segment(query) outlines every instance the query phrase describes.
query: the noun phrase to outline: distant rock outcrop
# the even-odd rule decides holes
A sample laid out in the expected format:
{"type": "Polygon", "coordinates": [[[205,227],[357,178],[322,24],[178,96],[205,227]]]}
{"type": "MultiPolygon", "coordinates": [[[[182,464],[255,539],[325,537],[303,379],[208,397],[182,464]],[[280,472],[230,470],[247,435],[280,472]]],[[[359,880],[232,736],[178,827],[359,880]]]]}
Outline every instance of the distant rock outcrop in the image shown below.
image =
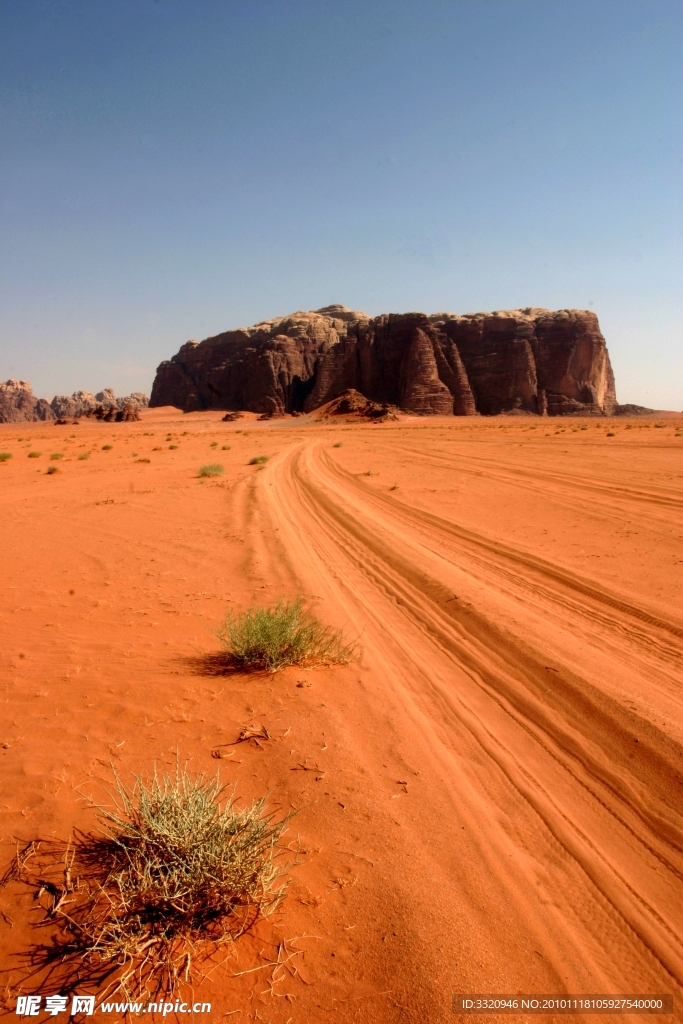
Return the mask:
{"type": "Polygon", "coordinates": [[[97,403],[92,393],[85,391],[76,391],[70,396],[59,395],[55,396],[50,404],[53,411],[57,417],[61,419],[68,418],[77,418],[85,414],[96,407],[97,403]]]}
{"type": "Polygon", "coordinates": [[[187,342],[172,359],[159,364],[149,405],[174,405],[186,411],[214,408],[228,410],[244,409],[271,416],[313,410],[352,389],[378,405],[394,405],[418,414],[490,415],[515,411],[555,415],[611,415],[616,406],[615,386],[607,348],[594,312],[581,310],[552,311],[538,308],[471,314],[386,314],[374,318],[338,305],[266,321],[197,342],[187,342]]]}
{"type": "Polygon", "coordinates": [[[74,419],[83,416],[91,416],[99,407],[106,410],[110,408],[122,410],[128,406],[138,409],[148,407],[149,399],[147,395],[141,392],[137,392],[125,397],[117,398],[113,389],[107,388],[95,395],[86,391],[78,391],[69,396],[59,395],[55,396],[50,404],[55,416],[60,419],[70,418],[74,419]]]}
{"type": "Polygon", "coordinates": [[[135,392],[125,397],[116,398],[114,391],[108,388],[94,396],[88,391],[76,391],[70,396],[56,395],[50,404],[46,399],[38,399],[33,395],[31,386],[28,382],[11,379],[0,383],[0,423],[47,421],[71,421],[87,415],[115,421],[140,420],[139,410],[149,405],[149,397],[141,392],[135,392]]]}
{"type": "Polygon", "coordinates": [[[660,411],[635,404],[628,403],[629,404],[616,405],[613,414],[619,416],[625,416],[630,417],[655,415],[660,411]]]}
{"type": "Polygon", "coordinates": [[[48,402],[44,399],[37,399],[33,394],[29,382],[10,379],[5,382],[0,382],[0,423],[29,422],[55,420],[55,415],[48,402]]]}
{"type": "Polygon", "coordinates": [[[118,404],[100,404],[89,410],[83,414],[83,418],[88,418],[92,417],[105,422],[117,422],[140,421],[140,406],[128,400],[121,408],[118,404]]]}

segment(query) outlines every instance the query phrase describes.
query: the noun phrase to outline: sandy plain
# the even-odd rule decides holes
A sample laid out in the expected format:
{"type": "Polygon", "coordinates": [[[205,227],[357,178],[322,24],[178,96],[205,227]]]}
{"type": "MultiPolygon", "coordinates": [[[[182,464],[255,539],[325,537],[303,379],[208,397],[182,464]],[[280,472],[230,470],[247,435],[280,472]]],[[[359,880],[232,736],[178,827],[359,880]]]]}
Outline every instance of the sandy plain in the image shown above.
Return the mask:
{"type": "MultiPolygon", "coordinates": [[[[159,409],[130,424],[0,426],[0,448],[14,457],[0,466],[2,713],[0,717],[0,873],[12,860],[18,841],[67,837],[94,824],[87,797],[102,801],[112,762],[124,777],[174,765],[176,753],[195,771],[220,772],[244,801],[267,794],[274,809],[297,810],[287,837],[300,850],[288,896],[277,916],[259,924],[195,991],[214,1008],[204,1020],[416,1022],[498,1019],[452,1015],[451,993],[671,993],[683,1008],[683,811],[682,420],[409,419],[377,425],[295,419],[265,423],[159,409]],[[357,657],[347,666],[255,675],[216,673],[214,631],[227,611],[301,593],[323,620],[359,638],[357,657]],[[265,725],[271,740],[221,749],[246,725],[265,725]],[[209,461],[223,464],[224,476],[201,481],[196,470],[209,461]]],[[[5,1005],[12,1010],[19,992],[48,990],[26,979],[21,957],[42,934],[31,895],[13,881],[0,891],[0,962],[5,1005]]],[[[569,1020],[552,1014],[504,1019],[569,1020]]]]}

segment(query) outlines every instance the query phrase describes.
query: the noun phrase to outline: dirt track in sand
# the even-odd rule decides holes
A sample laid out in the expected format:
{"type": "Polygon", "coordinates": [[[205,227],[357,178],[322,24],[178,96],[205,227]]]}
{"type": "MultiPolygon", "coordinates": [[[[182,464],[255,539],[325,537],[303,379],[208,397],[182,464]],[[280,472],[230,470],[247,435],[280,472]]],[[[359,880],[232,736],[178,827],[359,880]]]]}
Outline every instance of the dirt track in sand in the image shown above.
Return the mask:
{"type": "MultiPolygon", "coordinates": [[[[111,759],[123,772],[171,762],[176,748],[196,769],[212,770],[211,748],[232,741],[246,722],[266,724],[274,740],[217,762],[245,799],[269,790],[277,806],[300,809],[294,824],[305,850],[283,913],[198,991],[236,1019],[406,1021],[451,1021],[450,992],[672,992],[683,997],[682,648],[680,426],[648,423],[418,420],[378,426],[306,422],[221,424],[216,413],[188,416],[157,409],[140,424],[80,425],[77,436],[58,443],[60,427],[2,428],[1,446],[16,456],[0,468],[1,510],[9,586],[2,595],[1,644],[6,683],[0,833],[8,860],[13,836],[61,835],[92,821],[78,791],[99,795],[111,759]],[[228,607],[303,592],[324,619],[360,637],[358,660],[344,669],[290,670],[276,677],[210,676],[211,633],[228,607]],[[257,963],[280,939],[299,936],[296,976],[276,971],[274,987],[229,975],[257,963]],[[54,478],[26,459],[22,435],[65,452],[54,478]],[[225,464],[225,477],[200,485],[195,469],[209,460],[225,464]],[[264,469],[246,466],[250,456],[268,454],[264,469]]],[[[11,993],[22,981],[12,956],[28,943],[29,900],[8,888],[0,905],[15,927],[2,927],[2,952],[11,993]]]]}

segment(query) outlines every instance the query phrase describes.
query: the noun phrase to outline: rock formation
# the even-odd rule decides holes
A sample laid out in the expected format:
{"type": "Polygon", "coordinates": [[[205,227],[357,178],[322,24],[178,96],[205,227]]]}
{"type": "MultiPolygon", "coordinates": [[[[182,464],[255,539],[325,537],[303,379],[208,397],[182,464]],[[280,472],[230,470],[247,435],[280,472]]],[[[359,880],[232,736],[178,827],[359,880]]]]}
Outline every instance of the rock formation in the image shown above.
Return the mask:
{"type": "Polygon", "coordinates": [[[97,405],[95,398],[90,392],[84,391],[76,391],[70,396],[56,395],[50,404],[53,411],[57,417],[61,419],[68,418],[76,418],[85,414],[97,405]]]}
{"type": "Polygon", "coordinates": [[[44,399],[37,399],[33,394],[29,382],[10,379],[5,382],[0,382],[0,423],[27,422],[54,420],[55,415],[48,402],[44,399]]]}
{"type": "Polygon", "coordinates": [[[69,396],[57,395],[50,404],[44,399],[38,399],[33,395],[31,386],[28,382],[11,379],[0,383],[0,423],[47,421],[58,421],[65,422],[92,415],[114,421],[140,420],[139,410],[149,405],[149,397],[141,392],[135,392],[128,396],[117,399],[113,390],[108,388],[94,396],[88,391],[78,391],[69,396]]]}
{"type": "Polygon", "coordinates": [[[607,348],[593,311],[531,308],[468,315],[408,313],[372,317],[337,305],[267,321],[182,346],[175,356],[158,367],[150,401],[151,406],[174,405],[186,411],[206,409],[244,409],[269,415],[313,410],[352,388],[380,405],[394,405],[419,414],[490,415],[514,411],[555,415],[611,415],[616,406],[615,386],[607,348]]]}
{"type": "Polygon", "coordinates": [[[354,389],[348,389],[335,399],[320,408],[317,414],[322,419],[327,419],[342,415],[358,419],[367,419],[373,422],[384,422],[388,420],[397,420],[399,411],[396,407],[371,401],[354,389]]]}
{"type": "Polygon", "coordinates": [[[99,407],[123,410],[127,406],[132,406],[138,409],[148,407],[149,399],[147,395],[141,392],[136,392],[122,398],[117,398],[113,389],[106,388],[95,395],[86,391],[78,391],[69,396],[59,395],[55,396],[50,404],[53,411],[58,419],[73,418],[90,415],[99,407]]]}
{"type": "Polygon", "coordinates": [[[128,400],[121,408],[118,404],[100,404],[89,410],[83,414],[84,419],[92,417],[105,422],[119,422],[140,421],[140,406],[128,400]]]}
{"type": "Polygon", "coordinates": [[[150,402],[149,396],[142,392],[134,392],[129,395],[122,398],[117,399],[117,403],[120,409],[124,409],[126,405],[133,405],[139,409],[148,407],[150,402]]]}

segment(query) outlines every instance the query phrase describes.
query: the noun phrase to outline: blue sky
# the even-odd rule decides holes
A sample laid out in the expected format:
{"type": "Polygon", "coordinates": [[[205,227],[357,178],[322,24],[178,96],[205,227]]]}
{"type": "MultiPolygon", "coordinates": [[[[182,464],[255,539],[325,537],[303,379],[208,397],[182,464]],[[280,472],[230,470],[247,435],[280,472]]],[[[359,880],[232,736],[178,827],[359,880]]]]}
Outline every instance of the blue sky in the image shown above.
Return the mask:
{"type": "Polygon", "coordinates": [[[598,313],[614,364],[619,400],[683,410],[683,103],[683,4],[676,0],[237,0],[2,0],[0,7],[0,377],[28,378],[39,396],[112,386],[120,393],[151,387],[155,367],[185,341],[288,312],[339,302],[372,314],[412,310],[465,312],[531,306],[592,308],[598,313]]]}

